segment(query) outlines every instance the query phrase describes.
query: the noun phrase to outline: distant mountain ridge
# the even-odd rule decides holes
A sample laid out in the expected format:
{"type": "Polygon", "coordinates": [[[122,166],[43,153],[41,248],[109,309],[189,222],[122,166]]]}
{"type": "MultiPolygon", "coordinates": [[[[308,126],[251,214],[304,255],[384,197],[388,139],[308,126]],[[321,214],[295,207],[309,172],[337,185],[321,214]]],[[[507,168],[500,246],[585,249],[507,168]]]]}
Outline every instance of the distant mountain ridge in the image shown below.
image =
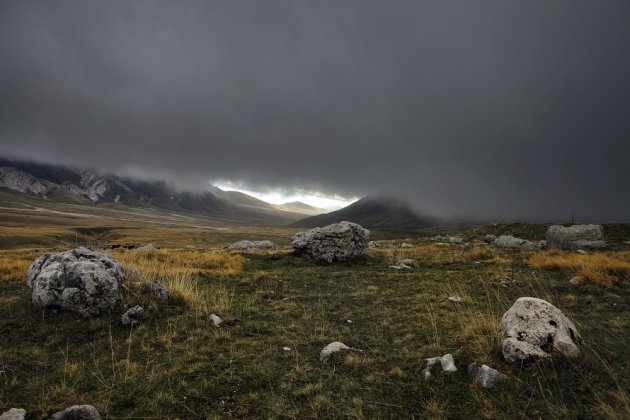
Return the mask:
{"type": "Polygon", "coordinates": [[[413,231],[431,226],[435,223],[431,218],[419,216],[405,201],[393,197],[381,196],[367,196],[346,207],[336,211],[306,218],[293,223],[293,227],[320,227],[346,220],[359,224],[366,228],[390,230],[413,231]]]}
{"type": "Polygon", "coordinates": [[[268,203],[245,194],[231,191],[226,192],[217,188],[214,193],[207,191],[198,193],[177,191],[163,181],[149,181],[121,178],[116,176],[100,174],[93,170],[9,159],[0,157],[0,187],[58,201],[68,200],[69,198],[86,200],[94,204],[115,203],[137,206],[146,206],[181,211],[194,212],[240,220],[247,222],[269,222],[275,224],[286,224],[303,217],[305,213],[279,210],[268,203]]]}

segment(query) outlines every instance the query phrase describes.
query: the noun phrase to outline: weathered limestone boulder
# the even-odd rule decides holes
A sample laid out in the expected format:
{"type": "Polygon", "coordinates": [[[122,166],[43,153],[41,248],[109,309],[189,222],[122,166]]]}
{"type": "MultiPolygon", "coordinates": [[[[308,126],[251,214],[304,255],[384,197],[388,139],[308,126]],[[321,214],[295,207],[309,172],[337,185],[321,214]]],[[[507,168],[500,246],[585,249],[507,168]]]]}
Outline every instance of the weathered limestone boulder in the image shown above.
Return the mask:
{"type": "Polygon", "coordinates": [[[358,257],[364,254],[368,245],[369,236],[370,232],[359,225],[351,222],[344,221],[339,223],[330,225],[322,228],[315,228],[305,232],[299,232],[294,235],[292,241],[292,245],[296,254],[310,257],[316,260],[331,263],[334,261],[343,261],[358,257]]]}
{"type": "Polygon", "coordinates": [[[101,417],[96,408],[91,405],[76,405],[68,408],[62,411],[56,413],[52,415],[51,419],[54,420],[100,420],[101,417]]]}
{"type": "Polygon", "coordinates": [[[580,249],[596,249],[606,247],[603,234],[603,229],[601,225],[591,224],[589,225],[574,225],[569,227],[565,227],[560,225],[553,225],[549,227],[546,233],[546,239],[548,247],[556,247],[561,249],[574,251],[580,249]]]}
{"type": "Polygon", "coordinates": [[[549,357],[553,350],[569,358],[573,358],[579,355],[578,344],[583,342],[575,326],[560,310],[547,301],[531,297],[520,297],[514,304],[503,316],[500,327],[501,335],[503,340],[502,347],[502,354],[507,361],[514,362],[529,361],[539,358],[549,357]]]}
{"type": "Polygon", "coordinates": [[[0,415],[0,420],[24,420],[26,415],[26,410],[22,409],[15,408],[11,408],[11,409],[1,414],[0,415]]]}
{"type": "Polygon", "coordinates": [[[474,383],[485,389],[489,389],[494,388],[497,384],[506,380],[507,376],[497,370],[490,367],[486,365],[479,365],[476,363],[471,363],[468,367],[468,374],[472,377],[473,383],[474,383]]]}
{"type": "Polygon", "coordinates": [[[114,308],[120,297],[122,286],[123,270],[120,264],[113,258],[107,254],[93,251],[83,247],[79,247],[70,251],[40,256],[33,262],[26,275],[26,284],[32,291],[32,301],[37,306],[63,309],[85,316],[97,315],[110,310],[114,308]]]}
{"type": "Polygon", "coordinates": [[[268,240],[254,241],[246,240],[242,240],[232,244],[227,248],[230,250],[242,250],[246,252],[253,252],[263,250],[275,249],[275,244],[268,240]]]}
{"type": "Polygon", "coordinates": [[[510,248],[527,249],[531,249],[535,247],[533,242],[511,236],[512,235],[501,235],[494,240],[494,245],[500,248],[510,248]]]}

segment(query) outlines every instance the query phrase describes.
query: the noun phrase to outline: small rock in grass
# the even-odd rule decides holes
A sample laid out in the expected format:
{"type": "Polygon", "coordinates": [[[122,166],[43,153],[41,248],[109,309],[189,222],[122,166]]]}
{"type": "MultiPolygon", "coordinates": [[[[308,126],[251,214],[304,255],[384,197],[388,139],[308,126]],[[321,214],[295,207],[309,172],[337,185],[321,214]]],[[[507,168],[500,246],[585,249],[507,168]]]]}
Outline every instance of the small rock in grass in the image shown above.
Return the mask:
{"type": "Polygon", "coordinates": [[[495,387],[498,383],[506,380],[507,376],[497,370],[490,367],[486,365],[479,365],[476,363],[471,363],[468,367],[468,373],[473,379],[473,383],[477,384],[485,389],[490,389],[495,387]]]}
{"type": "Polygon", "coordinates": [[[138,305],[137,305],[127,310],[121,317],[121,322],[125,325],[134,325],[142,321],[144,317],[144,308],[138,305]]]}
{"type": "Polygon", "coordinates": [[[157,282],[152,282],[146,283],[148,288],[154,293],[158,300],[162,302],[166,302],[168,300],[169,294],[168,289],[163,285],[160,282],[156,281],[157,282]]]}
{"type": "Polygon", "coordinates": [[[24,420],[26,415],[26,410],[19,408],[21,409],[15,408],[11,408],[11,409],[1,414],[0,415],[0,420],[24,420]]]}
{"type": "Polygon", "coordinates": [[[210,315],[210,318],[214,327],[219,328],[221,324],[223,321],[220,317],[213,313],[213,314],[210,315]]]}
{"type": "Polygon", "coordinates": [[[451,373],[457,371],[453,357],[450,353],[440,357],[426,358],[427,366],[423,372],[426,380],[430,379],[434,370],[439,366],[443,372],[447,373],[451,373]]]}
{"type": "Polygon", "coordinates": [[[583,283],[584,282],[584,278],[580,276],[576,276],[569,280],[570,284],[578,285],[583,283]]]}
{"type": "Polygon", "coordinates": [[[352,323],[353,321],[349,319],[348,318],[347,323],[352,323]]]}
{"type": "Polygon", "coordinates": [[[326,363],[331,356],[336,353],[343,350],[353,350],[342,342],[332,342],[323,348],[320,353],[320,362],[326,363]]]}
{"type": "Polygon", "coordinates": [[[289,347],[285,347],[287,346],[283,347],[283,350],[286,351],[291,351],[291,348],[289,347]]]}
{"type": "Polygon", "coordinates": [[[400,260],[398,263],[398,265],[403,265],[411,267],[413,267],[416,265],[416,261],[414,259],[410,259],[408,258],[406,259],[400,260]]]}
{"type": "Polygon", "coordinates": [[[51,419],[54,420],[100,420],[101,417],[96,408],[91,405],[76,405],[68,408],[62,411],[60,411],[52,415],[51,419]]]}
{"type": "Polygon", "coordinates": [[[388,267],[399,271],[402,270],[410,270],[411,268],[410,266],[403,264],[400,264],[396,265],[392,265],[388,267]]]}
{"type": "Polygon", "coordinates": [[[577,254],[582,255],[586,255],[587,253],[587,252],[581,249],[579,249],[575,251],[577,254]]]}
{"type": "Polygon", "coordinates": [[[463,301],[463,299],[459,296],[455,296],[457,295],[448,297],[448,300],[452,302],[458,303],[463,301]]]}

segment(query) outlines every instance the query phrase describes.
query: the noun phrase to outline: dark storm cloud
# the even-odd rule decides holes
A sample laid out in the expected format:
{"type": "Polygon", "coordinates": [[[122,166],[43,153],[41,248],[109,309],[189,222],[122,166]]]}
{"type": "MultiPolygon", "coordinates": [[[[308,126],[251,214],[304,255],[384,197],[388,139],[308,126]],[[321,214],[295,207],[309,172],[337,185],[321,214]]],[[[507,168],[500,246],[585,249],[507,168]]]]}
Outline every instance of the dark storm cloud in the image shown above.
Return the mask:
{"type": "Polygon", "coordinates": [[[176,180],[198,186],[199,180],[223,178],[246,182],[251,188],[300,188],[350,196],[382,191],[404,195],[430,213],[502,219],[568,219],[573,212],[581,219],[629,220],[630,198],[627,187],[630,169],[630,1],[392,1],[196,1],[3,1],[0,5],[0,144],[2,153],[176,180]]]}

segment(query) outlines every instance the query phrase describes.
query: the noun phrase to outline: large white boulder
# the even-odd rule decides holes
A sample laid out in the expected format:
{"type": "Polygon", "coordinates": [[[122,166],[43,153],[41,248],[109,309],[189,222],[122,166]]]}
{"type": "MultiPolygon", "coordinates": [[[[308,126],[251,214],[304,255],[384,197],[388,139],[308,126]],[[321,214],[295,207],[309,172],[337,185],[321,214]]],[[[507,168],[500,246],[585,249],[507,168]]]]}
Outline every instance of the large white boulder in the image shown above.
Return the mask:
{"type": "Polygon", "coordinates": [[[299,232],[294,235],[292,241],[292,246],[297,254],[307,256],[320,261],[331,263],[334,261],[343,261],[358,257],[364,254],[368,246],[370,232],[359,225],[351,222],[343,221],[322,228],[318,227],[305,232],[299,232]]]}
{"type": "Polygon", "coordinates": [[[520,297],[514,304],[503,316],[500,327],[502,339],[502,354],[507,361],[514,362],[529,361],[539,358],[547,358],[555,351],[568,358],[573,358],[579,355],[578,344],[583,342],[575,326],[560,310],[550,303],[541,299],[530,297],[520,297]]]}
{"type": "Polygon", "coordinates": [[[603,239],[603,229],[601,225],[592,224],[588,225],[575,225],[568,227],[560,225],[553,225],[549,227],[546,233],[546,241],[548,247],[554,247],[574,251],[580,249],[594,249],[606,247],[606,244],[603,239]]]}
{"type": "Polygon", "coordinates": [[[70,251],[40,256],[33,262],[26,274],[26,283],[32,292],[32,301],[36,306],[57,308],[77,313],[84,316],[96,315],[114,308],[119,299],[122,286],[123,270],[120,264],[108,254],[92,251],[83,247],[79,247],[70,251]]]}

